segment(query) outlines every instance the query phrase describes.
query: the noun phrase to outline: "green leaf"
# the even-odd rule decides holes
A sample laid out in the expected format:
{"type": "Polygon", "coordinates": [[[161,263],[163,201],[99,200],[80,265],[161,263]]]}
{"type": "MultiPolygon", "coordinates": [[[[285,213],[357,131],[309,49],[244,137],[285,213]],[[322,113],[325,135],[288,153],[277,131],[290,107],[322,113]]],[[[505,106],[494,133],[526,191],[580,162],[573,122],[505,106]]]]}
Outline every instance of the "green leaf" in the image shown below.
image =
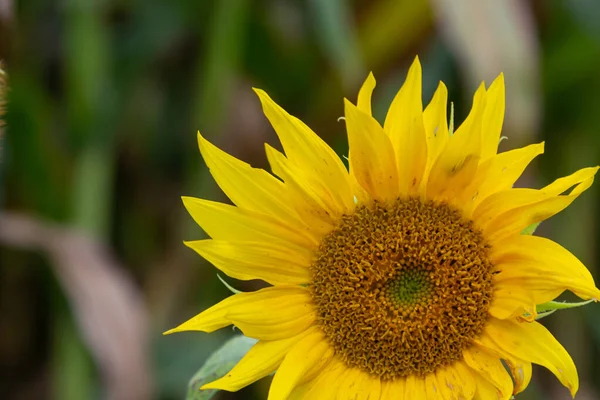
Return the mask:
{"type": "Polygon", "coordinates": [[[199,390],[204,385],[222,377],[230,371],[257,341],[242,335],[233,337],[211,355],[191,379],[188,386],[188,391],[186,400],[206,400],[210,399],[216,394],[217,390],[199,390]]]}
{"type": "Polygon", "coordinates": [[[541,319],[550,315],[557,311],[555,308],[554,310],[544,311],[537,314],[536,319],[537,320],[541,319]]]}
{"type": "Polygon", "coordinates": [[[522,235],[532,235],[540,224],[542,222],[538,222],[530,225],[521,232],[522,235]]]}
{"type": "Polygon", "coordinates": [[[574,308],[583,306],[590,303],[594,300],[592,298],[591,300],[573,303],[565,302],[552,301],[540,304],[536,306],[537,313],[544,313],[552,311],[552,312],[557,310],[564,309],[574,308]]]}
{"type": "MultiPolygon", "coordinates": [[[[536,306],[537,315],[536,320],[538,320],[548,316],[561,309],[565,309],[574,308],[586,305],[593,301],[593,299],[586,301],[573,303],[565,302],[552,301],[540,304],[536,306]]],[[[528,317],[531,315],[527,312],[523,317],[528,317]]]]}

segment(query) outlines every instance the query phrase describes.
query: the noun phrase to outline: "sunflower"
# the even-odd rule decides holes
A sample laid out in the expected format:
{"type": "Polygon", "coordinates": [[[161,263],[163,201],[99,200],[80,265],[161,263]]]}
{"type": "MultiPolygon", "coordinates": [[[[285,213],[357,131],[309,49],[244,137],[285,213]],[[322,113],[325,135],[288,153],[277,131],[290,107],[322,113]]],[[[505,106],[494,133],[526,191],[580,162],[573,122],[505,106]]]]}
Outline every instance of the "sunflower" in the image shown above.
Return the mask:
{"type": "Polygon", "coordinates": [[[536,305],[553,300],[567,289],[584,299],[599,299],[600,294],[589,271],[573,254],[551,240],[522,233],[526,228],[559,213],[592,184],[597,168],[584,168],[541,189],[512,188],[524,169],[545,147],[541,143],[497,154],[505,107],[503,75],[499,76],[487,90],[483,83],[474,94],[472,110],[454,133],[447,123],[447,89],[441,82],[428,106],[422,110],[421,64],[415,59],[406,80],[392,102],[382,127],[371,115],[371,96],[376,83],[371,73],[360,90],[357,105],[345,100],[345,123],[349,139],[348,169],[334,151],[301,121],[285,112],[264,91],[256,90],[265,113],[281,141],[285,154],[266,144],[266,152],[273,174],[257,169],[221,151],[198,134],[199,148],[215,180],[236,206],[184,196],[183,202],[190,214],[212,239],[188,242],[189,246],[230,277],[244,280],[261,279],[272,285],[257,291],[233,295],[167,333],[189,330],[211,332],[231,324],[258,341],[229,373],[202,388],[236,391],[274,372],[268,399],[507,399],[528,387],[533,363],[547,367],[574,396],[578,388],[578,375],[571,357],[546,328],[536,321],[536,305]]]}

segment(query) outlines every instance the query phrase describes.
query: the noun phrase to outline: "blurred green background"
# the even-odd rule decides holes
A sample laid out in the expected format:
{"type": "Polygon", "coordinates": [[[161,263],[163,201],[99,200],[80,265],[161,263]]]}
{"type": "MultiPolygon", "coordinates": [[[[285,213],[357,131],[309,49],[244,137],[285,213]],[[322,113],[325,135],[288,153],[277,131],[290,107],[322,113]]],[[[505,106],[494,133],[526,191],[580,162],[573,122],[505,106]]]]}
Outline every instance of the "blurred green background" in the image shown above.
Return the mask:
{"type": "MultiPolygon", "coordinates": [[[[255,166],[265,166],[264,141],[279,147],[250,87],[261,87],[290,112],[304,120],[342,155],[347,153],[344,125],[336,121],[343,114],[343,96],[355,101],[358,88],[370,70],[379,79],[374,102],[375,114],[381,118],[415,55],[420,55],[424,70],[424,101],[428,102],[439,79],[447,83],[459,122],[469,110],[473,90],[482,79],[489,84],[499,72],[505,71],[508,102],[502,150],[546,140],[546,153],[519,183],[538,187],[582,167],[599,164],[600,156],[600,1],[443,0],[427,1],[372,0],[272,0],[170,1],[118,0],[0,1],[0,53],[10,78],[9,102],[0,144],[0,397],[11,399],[183,399],[189,379],[211,352],[235,332],[229,328],[213,334],[185,333],[164,337],[160,334],[228,295],[215,270],[182,244],[185,239],[201,239],[204,234],[183,210],[181,194],[227,201],[209,176],[196,147],[197,129],[220,147],[255,166]]],[[[544,320],[571,354],[579,368],[581,388],[577,399],[600,399],[600,304],[558,313],[544,320]]],[[[540,226],[539,233],[559,241],[584,261],[598,278],[599,188],[597,184],[565,212],[540,226]]],[[[519,399],[567,399],[569,393],[546,371],[535,367],[533,384],[519,399]]],[[[269,382],[262,381],[236,394],[222,394],[223,399],[264,399],[269,382]]],[[[239,289],[252,289],[258,283],[229,281],[239,289]]]]}

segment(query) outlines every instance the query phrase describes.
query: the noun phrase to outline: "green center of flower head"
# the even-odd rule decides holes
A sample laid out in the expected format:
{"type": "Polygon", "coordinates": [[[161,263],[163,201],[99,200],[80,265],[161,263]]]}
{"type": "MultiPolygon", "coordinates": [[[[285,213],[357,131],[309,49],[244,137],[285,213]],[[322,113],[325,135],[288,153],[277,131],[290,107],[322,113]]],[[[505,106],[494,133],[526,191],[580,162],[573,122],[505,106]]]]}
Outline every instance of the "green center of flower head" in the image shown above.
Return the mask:
{"type": "Polygon", "coordinates": [[[425,300],[432,292],[433,287],[426,272],[422,270],[407,270],[399,273],[397,277],[389,282],[385,289],[386,295],[394,302],[397,307],[410,307],[417,303],[425,300]]]}
{"type": "Polygon", "coordinates": [[[390,380],[414,374],[423,376],[460,360],[463,352],[484,329],[493,293],[492,276],[493,267],[488,257],[489,247],[479,230],[457,210],[447,205],[413,199],[399,199],[389,204],[374,203],[368,206],[358,206],[353,214],[342,217],[337,227],[323,238],[311,270],[312,278],[309,286],[318,313],[317,322],[338,356],[349,367],[356,367],[384,380],[390,380]]]}

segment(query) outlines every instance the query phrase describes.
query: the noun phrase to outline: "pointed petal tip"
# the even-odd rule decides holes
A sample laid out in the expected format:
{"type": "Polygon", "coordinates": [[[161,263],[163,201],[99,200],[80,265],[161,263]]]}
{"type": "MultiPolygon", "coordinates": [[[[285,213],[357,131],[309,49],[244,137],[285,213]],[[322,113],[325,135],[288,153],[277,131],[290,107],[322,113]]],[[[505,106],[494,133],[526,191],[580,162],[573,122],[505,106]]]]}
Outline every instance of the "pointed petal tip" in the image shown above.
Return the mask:
{"type": "Polygon", "coordinates": [[[205,384],[200,387],[199,390],[218,390],[233,391],[232,389],[228,387],[226,383],[222,382],[227,376],[228,375],[205,384]]]}
{"type": "Polygon", "coordinates": [[[253,87],[252,89],[258,97],[264,112],[266,112],[266,111],[270,105],[275,104],[273,100],[271,98],[267,93],[267,92],[261,89],[253,87]]]}
{"type": "Polygon", "coordinates": [[[371,115],[371,99],[376,83],[374,76],[372,72],[370,72],[361,87],[358,94],[357,105],[360,109],[371,115]]]}
{"type": "MultiPolygon", "coordinates": [[[[595,176],[600,168],[599,166],[593,166],[595,167],[590,167],[584,168],[577,172],[579,172],[584,171],[587,176],[585,180],[585,181],[590,182],[594,182],[595,176]]],[[[586,189],[590,187],[588,186],[587,185],[586,189]]],[[[588,184],[591,185],[591,183],[588,184]]]]}
{"type": "Polygon", "coordinates": [[[593,295],[589,297],[589,300],[591,300],[595,303],[600,301],[600,289],[599,289],[596,287],[594,287],[592,291],[593,293],[593,295]]]}
{"type": "Polygon", "coordinates": [[[349,114],[354,115],[358,115],[356,114],[365,116],[369,114],[367,114],[356,105],[346,98],[344,98],[344,110],[345,118],[347,118],[349,114]]]}
{"type": "Polygon", "coordinates": [[[186,205],[190,203],[195,200],[196,200],[196,198],[189,196],[181,196],[182,203],[187,207],[186,205]]]}
{"type": "Polygon", "coordinates": [[[489,94],[495,94],[502,103],[505,103],[505,82],[503,73],[500,73],[494,80],[488,89],[489,94]]]}
{"type": "Polygon", "coordinates": [[[266,153],[273,151],[279,151],[273,147],[273,146],[268,143],[265,142],[264,144],[264,148],[266,153]]]}
{"type": "Polygon", "coordinates": [[[214,382],[207,383],[201,386],[200,389],[200,390],[217,389],[217,390],[221,388],[214,386],[213,384],[217,381],[212,381],[214,382]]]}
{"type": "Polygon", "coordinates": [[[570,385],[568,388],[569,391],[573,399],[574,399],[578,391],[578,387],[574,387],[570,385]]]}
{"type": "Polygon", "coordinates": [[[200,152],[203,158],[206,157],[206,153],[209,148],[209,146],[214,146],[201,134],[199,130],[197,132],[197,141],[200,152]]]}
{"type": "Polygon", "coordinates": [[[413,75],[415,73],[416,77],[420,77],[422,73],[422,66],[420,60],[418,56],[416,56],[410,67],[408,71],[408,77],[413,75]]]}
{"type": "Polygon", "coordinates": [[[197,132],[197,139],[198,143],[200,146],[208,142],[209,142],[201,133],[199,129],[197,132]]]}
{"type": "MultiPolygon", "coordinates": [[[[363,111],[359,109],[357,105],[356,105],[346,98],[344,98],[344,110],[345,120],[348,116],[348,114],[364,113],[363,111]]],[[[346,122],[347,124],[347,119],[346,122]]]]}
{"type": "Polygon", "coordinates": [[[177,326],[176,328],[173,328],[162,333],[163,336],[169,335],[175,333],[180,332],[180,330],[177,326]]]}
{"type": "Polygon", "coordinates": [[[259,98],[260,102],[264,104],[265,101],[270,100],[270,96],[264,90],[259,88],[253,87],[252,89],[259,98]]]}

